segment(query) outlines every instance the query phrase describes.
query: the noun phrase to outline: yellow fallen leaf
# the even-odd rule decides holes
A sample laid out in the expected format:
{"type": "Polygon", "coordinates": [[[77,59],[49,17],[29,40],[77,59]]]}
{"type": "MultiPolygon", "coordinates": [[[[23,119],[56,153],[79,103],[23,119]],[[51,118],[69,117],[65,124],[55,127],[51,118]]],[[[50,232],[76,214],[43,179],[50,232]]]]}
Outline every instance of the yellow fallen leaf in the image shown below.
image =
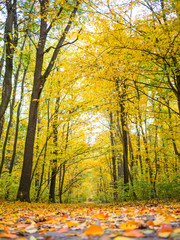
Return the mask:
{"type": "Polygon", "coordinates": [[[16,238],[16,240],[27,240],[27,238],[16,238]]]}
{"type": "Polygon", "coordinates": [[[77,233],[67,233],[69,234],[64,234],[67,236],[77,236],[77,233]]]}
{"type": "Polygon", "coordinates": [[[79,225],[77,222],[75,222],[69,221],[68,224],[68,228],[75,227],[79,225]]]}
{"type": "Polygon", "coordinates": [[[84,234],[89,235],[93,235],[91,236],[96,235],[102,235],[104,233],[103,229],[99,226],[95,225],[91,225],[88,229],[84,231],[84,234]]]}
{"type": "Polygon", "coordinates": [[[170,236],[171,232],[160,232],[159,234],[158,232],[158,236],[164,238],[168,238],[170,236]]]}
{"type": "Polygon", "coordinates": [[[114,238],[114,240],[133,240],[131,238],[123,237],[119,236],[119,237],[114,238]]]}
{"type": "Polygon", "coordinates": [[[139,226],[140,225],[134,222],[136,221],[128,221],[126,222],[125,222],[120,225],[120,229],[125,230],[133,230],[138,228],[139,226]]]}
{"type": "Polygon", "coordinates": [[[171,221],[169,219],[165,219],[163,222],[163,224],[171,224],[171,221]]]}

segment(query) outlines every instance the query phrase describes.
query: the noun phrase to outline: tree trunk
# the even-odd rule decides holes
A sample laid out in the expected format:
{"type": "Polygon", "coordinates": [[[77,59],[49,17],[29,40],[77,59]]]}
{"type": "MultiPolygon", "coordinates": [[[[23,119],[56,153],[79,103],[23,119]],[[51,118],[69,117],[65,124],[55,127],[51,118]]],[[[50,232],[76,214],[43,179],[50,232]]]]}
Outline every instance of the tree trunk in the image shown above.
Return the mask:
{"type": "Polygon", "coordinates": [[[54,145],[53,156],[52,168],[51,177],[50,189],[49,196],[49,201],[55,203],[55,191],[56,183],[57,167],[58,149],[57,150],[58,146],[58,112],[60,100],[60,97],[56,98],[55,110],[53,126],[53,147],[54,145]]]}
{"type": "MultiPolygon", "coordinates": [[[[144,131],[142,124],[142,118],[139,105],[140,97],[138,86],[137,86],[135,82],[135,87],[137,92],[138,104],[138,114],[139,124],[141,131],[144,144],[145,150],[145,159],[148,166],[146,167],[148,167],[149,175],[150,183],[153,184],[153,175],[151,163],[149,156],[148,144],[145,132],[144,131]]],[[[146,132],[146,129],[145,130],[146,132]]]]}
{"type": "MultiPolygon", "coordinates": [[[[11,1],[6,1],[7,15],[7,17],[5,25],[5,31],[4,36],[5,40],[6,52],[5,71],[4,79],[3,84],[2,95],[0,107],[0,123],[4,115],[6,110],[9,102],[10,100],[12,88],[12,79],[13,65],[13,61],[14,49],[17,45],[17,33],[18,33],[17,29],[17,25],[16,6],[16,0],[14,0],[13,4],[12,5],[11,1]],[[13,37],[13,23],[15,27],[15,36],[13,40],[13,37]]],[[[0,130],[1,133],[3,131],[1,130],[0,130]]]]}
{"type": "Polygon", "coordinates": [[[20,118],[20,114],[22,102],[24,91],[24,86],[26,74],[29,66],[29,61],[28,64],[24,71],[21,87],[21,95],[18,106],[17,113],[16,127],[14,140],[13,151],[13,152],[10,164],[9,170],[9,174],[11,174],[13,169],[16,153],[16,149],[18,137],[19,125],[20,118]]]}
{"type": "Polygon", "coordinates": [[[113,116],[111,111],[109,115],[110,123],[110,133],[111,149],[112,158],[113,174],[113,187],[114,201],[117,201],[117,172],[116,161],[115,146],[114,140],[113,127],[113,116]]]}
{"type": "Polygon", "coordinates": [[[14,107],[16,100],[16,93],[17,87],[19,76],[20,71],[21,67],[22,59],[22,53],[25,45],[26,37],[25,35],[25,38],[21,48],[21,53],[20,57],[19,62],[15,76],[14,83],[12,99],[12,103],[10,105],[10,115],[8,124],[6,132],[6,136],[4,141],[2,153],[2,158],[0,168],[0,176],[1,176],[4,163],[5,159],[6,146],[8,141],[9,133],[10,129],[12,125],[13,115],[14,111],[14,107]]]}
{"type": "Polygon", "coordinates": [[[125,81],[124,79],[123,86],[122,95],[120,92],[119,85],[119,81],[117,78],[115,81],[115,85],[117,96],[118,102],[120,109],[120,115],[122,131],[122,135],[123,151],[123,159],[124,177],[124,185],[126,185],[129,183],[128,172],[128,140],[127,123],[127,115],[125,109],[125,104],[126,90],[126,86],[125,81]]]}
{"type": "MultiPolygon", "coordinates": [[[[47,50],[45,52],[45,45],[47,36],[52,26],[52,23],[47,29],[47,18],[49,0],[39,0],[40,6],[41,21],[40,24],[40,35],[36,55],[36,62],[34,76],[33,88],[31,98],[29,114],[29,119],[27,132],[25,146],[23,165],[22,170],[19,188],[18,190],[17,199],[24,201],[30,202],[30,197],[31,177],[33,158],[33,152],[35,136],[37,120],[37,116],[38,108],[40,97],[42,91],[46,80],[52,70],[53,67],[60,50],[73,22],[75,16],[78,9],[79,2],[76,3],[76,5],[72,11],[67,24],[63,32],[61,37],[56,46],[51,59],[43,75],[42,76],[42,72],[44,56],[47,50]]],[[[61,7],[57,16],[61,13],[61,7]]]]}
{"type": "MultiPolygon", "coordinates": [[[[66,160],[67,162],[66,158],[63,164],[61,163],[60,167],[59,182],[59,199],[60,203],[62,203],[62,199],[63,191],[64,182],[66,170],[66,160]]],[[[66,155],[67,145],[68,147],[69,136],[70,124],[68,121],[67,126],[66,137],[65,142],[65,144],[64,151],[66,155]]]]}
{"type": "Polygon", "coordinates": [[[141,171],[141,175],[143,172],[142,160],[141,151],[141,147],[140,134],[140,130],[139,132],[137,117],[136,118],[136,122],[135,123],[136,127],[137,139],[137,157],[136,155],[137,160],[139,160],[140,167],[141,171]]]}
{"type": "Polygon", "coordinates": [[[36,198],[36,202],[40,201],[39,200],[41,190],[43,182],[44,172],[46,159],[47,147],[48,142],[49,138],[49,133],[50,117],[50,111],[49,104],[49,100],[48,98],[47,107],[47,120],[48,118],[47,127],[46,140],[45,144],[44,155],[42,167],[40,181],[38,189],[36,198]]]}

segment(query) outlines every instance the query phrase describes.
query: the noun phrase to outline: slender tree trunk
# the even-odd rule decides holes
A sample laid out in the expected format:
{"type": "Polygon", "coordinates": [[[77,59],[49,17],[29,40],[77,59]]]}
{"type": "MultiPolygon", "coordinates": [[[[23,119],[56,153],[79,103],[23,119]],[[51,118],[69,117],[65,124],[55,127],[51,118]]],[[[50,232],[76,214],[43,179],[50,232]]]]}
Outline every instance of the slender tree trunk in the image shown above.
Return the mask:
{"type": "Polygon", "coordinates": [[[157,150],[158,144],[158,132],[157,134],[158,127],[159,126],[155,125],[155,139],[154,146],[154,150],[155,158],[154,156],[155,170],[155,174],[153,182],[153,186],[154,196],[157,197],[156,188],[156,184],[158,172],[159,169],[158,164],[158,154],[157,150]]]}
{"type": "MultiPolygon", "coordinates": [[[[36,132],[37,132],[36,136],[37,134],[36,139],[37,139],[36,146],[36,158],[38,158],[39,154],[39,145],[40,141],[39,143],[40,132],[41,128],[40,130],[40,124],[41,122],[40,117],[40,113],[38,113],[37,125],[37,129],[36,132]]],[[[34,176],[35,180],[35,191],[37,192],[39,187],[40,181],[40,174],[39,169],[40,167],[38,163],[37,163],[35,172],[34,176]]]]}
{"type": "Polygon", "coordinates": [[[59,183],[59,199],[60,203],[64,202],[62,201],[63,189],[65,176],[66,168],[65,162],[64,164],[60,166],[60,170],[59,183]]]}
{"type": "Polygon", "coordinates": [[[18,138],[19,127],[20,115],[21,108],[24,92],[24,86],[26,74],[29,66],[29,61],[28,64],[24,71],[23,77],[21,85],[21,95],[18,106],[17,113],[16,127],[14,140],[13,151],[11,161],[10,160],[9,174],[11,174],[13,169],[16,153],[17,142],[18,138]]]}
{"type": "Polygon", "coordinates": [[[12,99],[12,101],[10,105],[10,114],[8,125],[7,127],[5,140],[3,146],[2,154],[2,158],[0,168],[0,176],[1,176],[4,163],[5,159],[6,147],[8,140],[10,128],[11,128],[12,124],[14,110],[14,106],[16,101],[16,92],[18,83],[19,75],[21,67],[22,59],[22,53],[25,45],[26,37],[25,35],[25,38],[21,48],[21,53],[20,57],[19,62],[15,76],[14,83],[12,99]]]}
{"type": "Polygon", "coordinates": [[[137,157],[136,157],[139,161],[141,171],[141,175],[143,172],[142,157],[141,154],[141,145],[140,136],[140,132],[138,126],[137,119],[135,124],[136,126],[137,140],[137,157]]]}
{"type": "Polygon", "coordinates": [[[53,147],[54,145],[53,156],[52,166],[51,179],[50,188],[49,197],[49,201],[55,203],[55,191],[56,183],[57,167],[58,149],[57,150],[58,146],[58,112],[60,100],[60,97],[58,97],[57,99],[56,97],[55,112],[53,126],[53,147]]]}
{"type": "Polygon", "coordinates": [[[47,107],[47,115],[48,119],[47,126],[46,141],[45,144],[44,155],[42,167],[41,173],[40,182],[38,189],[36,198],[36,202],[40,201],[39,200],[41,190],[43,182],[44,173],[46,160],[47,146],[49,138],[49,133],[50,117],[50,111],[49,104],[49,100],[48,98],[47,107]]]}
{"type": "MultiPolygon", "coordinates": [[[[66,170],[66,161],[68,160],[65,160],[63,164],[60,165],[59,183],[59,199],[60,203],[62,203],[62,199],[63,191],[64,182],[66,170]]],[[[68,147],[69,136],[70,124],[68,121],[67,126],[66,136],[65,143],[64,152],[66,156],[67,145],[68,147]]]]}
{"type": "Polygon", "coordinates": [[[5,45],[4,43],[3,49],[3,53],[1,57],[0,64],[0,84],[1,82],[2,72],[4,64],[5,50],[5,45]]]}
{"type": "MultiPolygon", "coordinates": [[[[178,158],[180,162],[180,152],[178,150],[174,136],[172,125],[171,123],[172,121],[171,111],[170,108],[168,108],[169,120],[170,124],[169,122],[169,129],[171,134],[171,138],[174,150],[175,155],[178,157],[178,158]]],[[[168,101],[168,105],[169,107],[169,102],[168,101]]]]}
{"type": "MultiPolygon", "coordinates": [[[[151,163],[149,156],[148,144],[146,135],[143,128],[142,123],[142,119],[140,111],[140,108],[138,104],[138,111],[139,124],[141,131],[144,144],[145,150],[145,155],[146,153],[145,159],[148,166],[149,175],[150,183],[153,184],[153,175],[151,163]]],[[[140,99],[139,89],[138,88],[136,84],[135,83],[135,87],[137,92],[138,103],[139,103],[140,99]]],[[[146,132],[146,129],[145,130],[146,132]]]]}
{"type": "MultiPolygon", "coordinates": [[[[7,15],[5,26],[5,31],[4,36],[5,40],[6,52],[5,71],[4,79],[3,84],[2,95],[0,107],[0,123],[4,115],[6,110],[9,102],[10,100],[12,88],[12,79],[13,65],[13,61],[14,49],[17,45],[17,40],[18,38],[17,33],[18,33],[17,29],[17,25],[16,6],[16,0],[12,3],[11,4],[11,0],[10,1],[6,1],[7,15]],[[13,40],[13,23],[14,25],[16,34],[13,40]]],[[[3,131],[1,130],[0,130],[1,133],[3,131]]],[[[1,126],[2,128],[2,123],[1,126]]]]}
{"type": "Polygon", "coordinates": [[[113,126],[114,121],[113,120],[113,116],[111,111],[109,115],[110,123],[110,134],[111,148],[112,158],[113,174],[113,187],[114,201],[117,201],[117,171],[116,162],[115,147],[114,141],[113,126]]]}
{"type": "MultiPolygon", "coordinates": [[[[118,172],[118,179],[124,179],[124,172],[123,161],[120,147],[117,147],[117,154],[118,158],[117,156],[118,172]]],[[[115,144],[120,146],[120,141],[121,143],[123,142],[122,137],[122,132],[120,124],[120,116],[119,118],[120,114],[118,110],[116,115],[117,119],[116,117],[117,131],[117,136],[118,142],[115,144]]]]}

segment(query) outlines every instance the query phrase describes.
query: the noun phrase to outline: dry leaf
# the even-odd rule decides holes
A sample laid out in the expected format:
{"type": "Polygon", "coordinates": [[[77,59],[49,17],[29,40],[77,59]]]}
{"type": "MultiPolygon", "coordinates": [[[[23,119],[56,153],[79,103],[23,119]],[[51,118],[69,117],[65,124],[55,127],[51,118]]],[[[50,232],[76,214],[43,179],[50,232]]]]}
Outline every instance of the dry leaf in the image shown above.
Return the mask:
{"type": "Polygon", "coordinates": [[[91,225],[88,229],[84,231],[84,234],[89,235],[93,235],[91,236],[98,235],[102,235],[104,233],[103,229],[99,226],[95,225],[91,225]]]}

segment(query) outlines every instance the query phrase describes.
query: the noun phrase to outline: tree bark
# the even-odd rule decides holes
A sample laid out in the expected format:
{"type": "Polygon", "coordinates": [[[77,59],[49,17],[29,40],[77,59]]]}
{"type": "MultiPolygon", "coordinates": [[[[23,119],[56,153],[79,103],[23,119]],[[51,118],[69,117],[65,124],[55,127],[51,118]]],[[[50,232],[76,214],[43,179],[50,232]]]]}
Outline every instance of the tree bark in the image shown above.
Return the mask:
{"type": "Polygon", "coordinates": [[[52,154],[53,154],[52,168],[51,177],[50,188],[49,197],[49,201],[55,203],[55,191],[56,183],[57,167],[58,149],[57,150],[58,146],[58,111],[59,107],[60,97],[58,97],[57,99],[56,97],[55,111],[53,125],[53,145],[54,149],[52,154]]]}
{"type": "Polygon", "coordinates": [[[10,105],[10,111],[9,120],[6,132],[6,134],[3,146],[2,153],[2,158],[0,168],[0,176],[1,176],[4,163],[5,159],[6,147],[8,141],[9,133],[12,123],[14,110],[14,106],[16,101],[16,92],[18,83],[19,75],[21,67],[22,59],[22,53],[25,45],[26,37],[26,35],[21,48],[21,53],[18,66],[17,69],[14,80],[14,85],[13,90],[12,101],[10,105]]]}
{"type": "Polygon", "coordinates": [[[5,40],[6,51],[5,70],[5,74],[3,84],[2,95],[0,107],[0,123],[4,115],[6,110],[9,102],[10,100],[12,88],[12,79],[13,65],[13,61],[14,49],[17,45],[17,38],[18,40],[17,33],[18,33],[17,29],[17,25],[16,6],[16,0],[14,0],[13,4],[12,5],[11,0],[6,0],[7,16],[6,22],[5,25],[5,32],[4,36],[5,40]],[[14,24],[15,31],[14,38],[13,40],[13,23],[14,24]]]}
{"type": "Polygon", "coordinates": [[[125,109],[125,104],[126,90],[126,86],[125,82],[126,80],[123,81],[123,91],[124,92],[120,93],[119,84],[119,79],[116,79],[115,81],[115,85],[118,101],[118,102],[120,109],[120,115],[122,131],[122,135],[123,151],[123,158],[124,176],[124,185],[126,185],[129,183],[129,179],[128,174],[129,173],[128,168],[128,140],[127,123],[127,115],[125,109]]]}
{"type": "Polygon", "coordinates": [[[26,74],[29,66],[29,61],[27,65],[27,66],[24,71],[23,77],[21,85],[21,95],[18,106],[17,113],[16,127],[14,140],[13,151],[13,152],[10,164],[9,170],[9,174],[11,174],[13,169],[16,153],[16,149],[18,137],[19,128],[20,114],[21,108],[24,92],[24,86],[26,74]]]}
{"type": "Polygon", "coordinates": [[[65,39],[67,34],[68,33],[73,22],[75,16],[78,10],[79,2],[76,3],[76,5],[72,11],[69,20],[59,41],[56,46],[51,59],[43,75],[42,74],[43,63],[45,52],[45,45],[48,33],[51,28],[47,28],[47,20],[48,8],[49,0],[40,0],[40,12],[41,16],[40,31],[40,35],[36,55],[36,62],[34,76],[34,80],[32,93],[31,98],[29,114],[29,119],[27,132],[25,146],[23,165],[20,182],[17,197],[18,200],[30,202],[30,197],[31,177],[33,158],[33,152],[35,136],[37,120],[37,116],[38,108],[40,97],[42,91],[46,80],[52,70],[53,66],[65,39]]]}
{"type": "Polygon", "coordinates": [[[116,161],[115,146],[114,142],[113,127],[113,116],[111,111],[109,115],[110,123],[110,134],[111,148],[112,158],[113,174],[113,189],[114,201],[117,201],[117,172],[116,161]]]}

